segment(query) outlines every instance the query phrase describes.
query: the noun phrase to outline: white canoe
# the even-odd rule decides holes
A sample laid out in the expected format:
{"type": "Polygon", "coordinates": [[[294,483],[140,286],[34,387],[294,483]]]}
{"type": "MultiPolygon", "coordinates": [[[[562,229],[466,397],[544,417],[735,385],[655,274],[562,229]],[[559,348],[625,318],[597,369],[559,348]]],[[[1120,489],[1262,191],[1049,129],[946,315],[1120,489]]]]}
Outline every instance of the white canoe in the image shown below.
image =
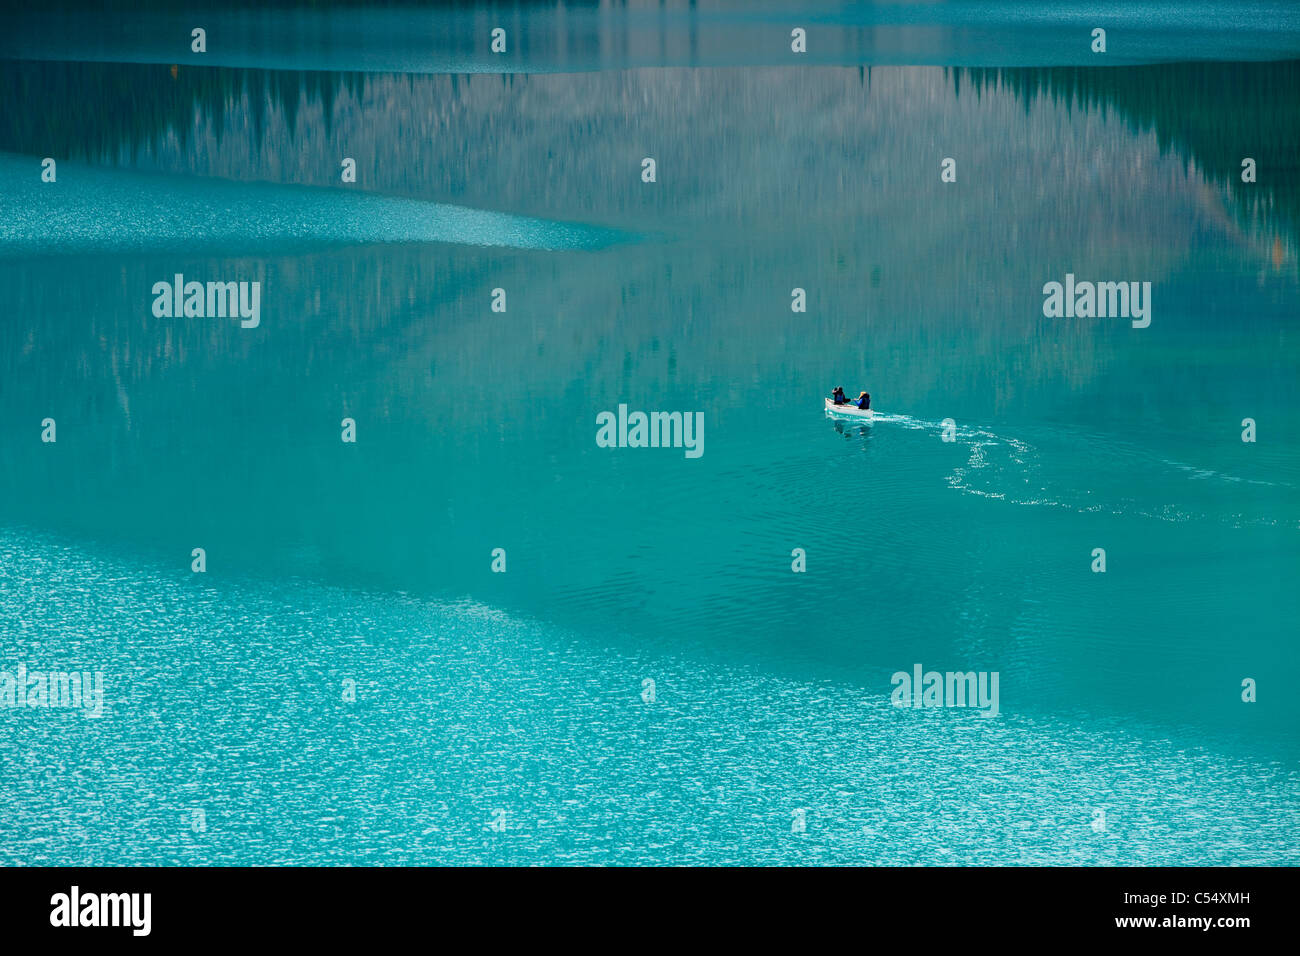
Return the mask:
{"type": "Polygon", "coordinates": [[[874,409],[860,409],[853,404],[835,405],[831,399],[825,399],[825,407],[827,414],[863,419],[870,421],[874,418],[874,409]]]}

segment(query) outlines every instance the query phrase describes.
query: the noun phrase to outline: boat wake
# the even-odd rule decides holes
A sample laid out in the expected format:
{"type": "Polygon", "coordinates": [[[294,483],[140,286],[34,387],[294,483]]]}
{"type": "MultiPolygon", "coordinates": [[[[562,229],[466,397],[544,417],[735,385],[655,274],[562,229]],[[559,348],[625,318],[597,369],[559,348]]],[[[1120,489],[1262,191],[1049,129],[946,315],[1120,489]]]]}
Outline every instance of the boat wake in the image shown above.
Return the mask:
{"type": "Polygon", "coordinates": [[[958,425],[950,420],[929,420],[901,414],[876,414],[874,421],[912,431],[927,431],[964,449],[966,459],[943,477],[947,486],[963,494],[1019,505],[1062,509],[1079,513],[1127,515],[1175,523],[1214,521],[1237,527],[1300,527],[1300,516],[1292,511],[1280,515],[1234,510],[1223,505],[1240,500],[1249,506],[1265,498],[1271,503],[1298,486],[1288,482],[1244,477],[1182,462],[1105,436],[1045,433],[1040,445],[977,425],[958,425]],[[1075,466],[1081,459],[1090,465],[1082,474],[1075,466]],[[1271,496],[1267,489],[1275,489],[1280,496],[1271,496]],[[1151,501],[1153,493],[1166,500],[1151,501]],[[1053,454],[1055,445],[1060,445],[1060,455],[1053,454]]]}

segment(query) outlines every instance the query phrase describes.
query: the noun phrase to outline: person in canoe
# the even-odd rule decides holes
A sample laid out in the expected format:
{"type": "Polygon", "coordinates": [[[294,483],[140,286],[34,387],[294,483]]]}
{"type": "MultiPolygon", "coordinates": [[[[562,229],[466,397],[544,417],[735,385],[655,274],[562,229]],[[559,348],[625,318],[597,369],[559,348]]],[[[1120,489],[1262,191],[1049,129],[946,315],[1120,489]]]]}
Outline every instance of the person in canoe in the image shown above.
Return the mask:
{"type": "Polygon", "coordinates": [[[859,409],[866,410],[870,409],[870,396],[866,391],[861,392],[856,404],[859,409]]]}
{"type": "Polygon", "coordinates": [[[843,405],[847,403],[846,397],[842,387],[836,387],[833,391],[832,395],[833,403],[836,405],[843,405]]]}

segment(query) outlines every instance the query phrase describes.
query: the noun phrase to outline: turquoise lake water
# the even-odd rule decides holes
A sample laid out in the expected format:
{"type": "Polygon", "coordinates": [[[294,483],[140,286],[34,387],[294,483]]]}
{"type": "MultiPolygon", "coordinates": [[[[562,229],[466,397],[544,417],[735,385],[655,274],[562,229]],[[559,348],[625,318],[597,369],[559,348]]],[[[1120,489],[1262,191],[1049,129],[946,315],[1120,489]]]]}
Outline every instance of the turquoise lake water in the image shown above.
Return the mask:
{"type": "MultiPolygon", "coordinates": [[[[673,7],[653,32],[697,57],[637,55],[648,21],[628,13],[630,45],[557,49],[541,11],[521,13],[541,60],[514,73],[365,59],[420,24],[379,19],[371,46],[226,51],[207,66],[66,31],[1,62],[0,160],[0,668],[102,670],[105,715],[0,707],[0,859],[7,863],[1286,864],[1300,863],[1300,593],[1300,302],[1296,15],[1260,4],[1253,24],[1206,32],[1220,6],[1190,3],[1177,22],[1140,21],[1145,54],[1097,67],[1055,49],[1086,9],[1043,24],[1017,5],[961,5],[918,26],[945,38],[930,58],[881,34],[807,66],[745,53],[673,7]],[[925,670],[997,672],[1000,713],[892,707],[893,673],[925,670]],[[619,408],[703,413],[703,451],[598,447],[596,415],[619,408]],[[1044,317],[1044,282],[1150,281],[1152,319],[1044,317]],[[261,282],[260,319],[155,316],[154,283],[187,280],[261,282]],[[966,31],[1033,31],[1041,56],[965,55],[966,31]],[[881,417],[871,425],[826,418],[821,401],[833,385],[869,390],[881,417]],[[340,183],[341,158],[356,159],[357,183],[340,183]],[[1241,158],[1257,159],[1258,181],[1241,182],[1241,158]],[[57,158],[57,182],[40,181],[45,156],[57,158]],[[940,181],[943,158],[956,158],[957,182],[940,181]]],[[[882,27],[916,10],[880,5],[882,27]]]]}

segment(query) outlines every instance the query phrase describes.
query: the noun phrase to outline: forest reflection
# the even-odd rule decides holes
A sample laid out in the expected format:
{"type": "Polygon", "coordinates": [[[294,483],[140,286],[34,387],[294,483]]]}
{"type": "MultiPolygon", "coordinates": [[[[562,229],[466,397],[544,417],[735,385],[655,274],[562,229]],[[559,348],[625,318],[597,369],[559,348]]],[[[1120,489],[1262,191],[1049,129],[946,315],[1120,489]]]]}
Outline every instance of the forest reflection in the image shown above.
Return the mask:
{"type": "MultiPolygon", "coordinates": [[[[1084,113],[1113,112],[1137,132],[1152,131],[1163,152],[1172,152],[1227,191],[1239,216],[1285,232],[1294,245],[1300,220],[1300,114],[1294,109],[1293,94],[1300,86],[1300,60],[1272,62],[1186,63],[1155,66],[943,69],[955,98],[1010,91],[1029,109],[1040,97],[1084,113]],[[1243,143],[1257,164],[1257,183],[1242,184],[1243,143]]],[[[109,63],[0,61],[0,97],[32,107],[0,112],[0,150],[129,166],[164,137],[172,137],[184,152],[198,127],[209,126],[220,137],[229,125],[243,130],[257,149],[277,118],[293,136],[301,110],[310,106],[320,112],[319,134],[328,142],[335,119],[335,102],[343,95],[373,107],[379,76],[350,72],[288,71],[109,63]]],[[[431,78],[408,74],[390,78],[382,93],[389,98],[404,87],[407,110],[450,109],[453,104],[430,102],[434,96],[465,99],[474,85],[494,84],[507,88],[539,81],[528,74],[471,75],[431,78]],[[431,89],[420,88],[435,78],[445,84],[431,89]]],[[[791,83],[789,108],[798,109],[799,85],[791,83]]],[[[869,88],[873,70],[859,69],[860,82],[869,88]]],[[[296,148],[310,151],[314,142],[298,142],[296,148]]],[[[557,110],[572,110],[574,103],[555,104],[557,110]]]]}

